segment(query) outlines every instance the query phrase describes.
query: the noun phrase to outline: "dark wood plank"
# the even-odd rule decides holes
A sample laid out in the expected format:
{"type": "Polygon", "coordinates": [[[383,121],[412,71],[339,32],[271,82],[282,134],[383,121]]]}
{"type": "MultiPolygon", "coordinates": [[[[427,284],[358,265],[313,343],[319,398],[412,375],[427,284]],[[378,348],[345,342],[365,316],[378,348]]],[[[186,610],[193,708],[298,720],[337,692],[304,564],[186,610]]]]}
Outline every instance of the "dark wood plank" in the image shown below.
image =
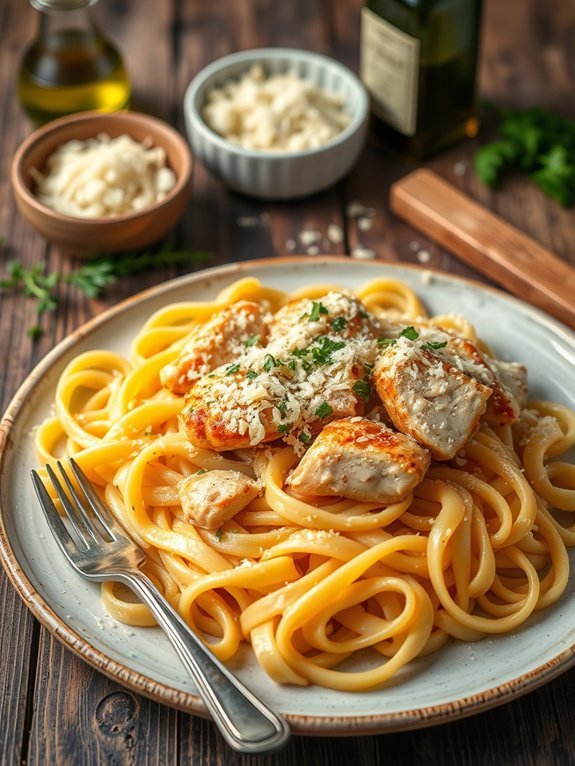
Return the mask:
{"type": "Polygon", "coordinates": [[[75,657],[43,631],[39,651],[34,714],[27,753],[27,762],[33,766],[52,764],[92,766],[108,763],[119,766],[146,763],[168,766],[177,763],[177,712],[125,690],[75,657]]]}

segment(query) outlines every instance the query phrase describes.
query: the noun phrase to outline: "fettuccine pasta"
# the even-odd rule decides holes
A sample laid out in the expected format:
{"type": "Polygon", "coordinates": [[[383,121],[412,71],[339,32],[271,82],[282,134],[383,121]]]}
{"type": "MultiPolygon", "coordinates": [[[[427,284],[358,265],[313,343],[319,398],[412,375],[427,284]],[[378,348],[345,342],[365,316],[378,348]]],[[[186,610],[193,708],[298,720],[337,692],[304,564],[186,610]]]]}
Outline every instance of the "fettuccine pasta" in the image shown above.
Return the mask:
{"type": "MultiPolygon", "coordinates": [[[[292,301],[308,299],[323,308],[322,298],[341,287],[319,283],[289,294],[267,287],[248,277],[229,286],[212,301],[173,303],[152,315],[134,340],[131,361],[106,350],[89,351],[76,357],[62,373],[56,390],[55,414],[36,431],[38,461],[53,464],[64,455],[73,456],[123,525],[148,554],[144,570],[175,608],[221,660],[229,660],[246,641],[263,669],[276,683],[321,686],[348,691],[364,691],[383,685],[414,659],[435,652],[450,638],[469,641],[517,630],[530,615],[555,603],[565,590],[569,572],[568,549],[575,541],[575,466],[562,457],[575,443],[575,413],[558,403],[531,400],[510,424],[481,421],[452,459],[433,459],[419,482],[405,496],[380,501],[333,495],[310,496],[290,484],[291,473],[317,435],[312,422],[301,428],[298,439],[271,439],[246,449],[216,449],[193,442],[181,418],[187,399],[162,385],[162,373],[177,361],[192,331],[226,307],[245,300],[265,305],[272,316],[292,301]],[[190,477],[215,471],[240,473],[261,488],[246,506],[213,529],[191,520],[182,505],[181,486],[190,477]]],[[[360,287],[354,294],[376,322],[389,317],[411,327],[422,320],[453,333],[490,355],[468,320],[446,316],[427,320],[424,306],[409,287],[394,279],[378,279],[360,287]]],[[[106,582],[102,587],[103,605],[116,620],[135,626],[154,625],[152,615],[121,586],[106,582]]],[[[369,386],[370,364],[365,378],[353,387],[363,396],[369,386]]],[[[395,337],[378,343],[382,355],[387,345],[399,346],[395,337]]],[[[426,345],[433,350],[443,345],[437,341],[426,345]]]]}

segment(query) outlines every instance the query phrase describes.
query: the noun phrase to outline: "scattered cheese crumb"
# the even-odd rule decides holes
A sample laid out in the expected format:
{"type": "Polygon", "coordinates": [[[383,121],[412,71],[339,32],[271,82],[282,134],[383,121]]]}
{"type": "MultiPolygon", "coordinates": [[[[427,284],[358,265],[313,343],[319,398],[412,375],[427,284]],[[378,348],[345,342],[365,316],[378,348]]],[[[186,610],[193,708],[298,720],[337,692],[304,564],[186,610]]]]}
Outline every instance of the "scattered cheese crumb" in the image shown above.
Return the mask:
{"type": "Polygon", "coordinates": [[[238,226],[245,228],[254,227],[260,224],[260,218],[253,216],[241,216],[237,218],[237,222],[238,226]]]}
{"type": "Polygon", "coordinates": [[[363,216],[358,218],[358,222],[357,223],[359,230],[363,231],[367,231],[371,229],[373,224],[373,219],[368,217],[363,216]]]}
{"type": "Polygon", "coordinates": [[[328,239],[333,243],[338,244],[343,241],[343,232],[340,226],[333,223],[328,225],[327,232],[328,239]]]}
{"type": "Polygon", "coordinates": [[[359,245],[352,249],[351,253],[351,257],[356,259],[363,260],[372,260],[376,258],[376,253],[370,248],[359,245]]]}
{"type": "Polygon", "coordinates": [[[321,233],[316,230],[305,230],[300,233],[299,237],[302,244],[306,247],[313,244],[318,241],[321,237],[321,233]]]}
{"type": "Polygon", "coordinates": [[[356,201],[351,201],[346,207],[346,216],[351,218],[360,216],[365,215],[366,208],[360,203],[356,201]]]}
{"type": "Polygon", "coordinates": [[[317,255],[319,252],[319,247],[315,245],[311,245],[313,246],[308,247],[306,251],[308,255],[317,255]]]}
{"type": "Polygon", "coordinates": [[[423,249],[418,251],[416,255],[417,259],[420,263],[425,263],[429,262],[431,258],[431,254],[427,250],[423,250],[423,249]]]}

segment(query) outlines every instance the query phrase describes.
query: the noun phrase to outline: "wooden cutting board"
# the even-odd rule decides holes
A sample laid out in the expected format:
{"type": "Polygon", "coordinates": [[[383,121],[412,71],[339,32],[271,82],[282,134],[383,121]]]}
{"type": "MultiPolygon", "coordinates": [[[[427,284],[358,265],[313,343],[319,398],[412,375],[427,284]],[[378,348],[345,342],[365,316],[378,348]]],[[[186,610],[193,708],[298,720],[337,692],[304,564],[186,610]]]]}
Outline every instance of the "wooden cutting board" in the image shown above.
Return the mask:
{"type": "Polygon", "coordinates": [[[399,216],[453,253],[469,265],[515,295],[540,308],[575,329],[575,268],[557,257],[526,235],[463,193],[428,169],[419,169],[395,183],[390,192],[391,209],[399,216]]]}

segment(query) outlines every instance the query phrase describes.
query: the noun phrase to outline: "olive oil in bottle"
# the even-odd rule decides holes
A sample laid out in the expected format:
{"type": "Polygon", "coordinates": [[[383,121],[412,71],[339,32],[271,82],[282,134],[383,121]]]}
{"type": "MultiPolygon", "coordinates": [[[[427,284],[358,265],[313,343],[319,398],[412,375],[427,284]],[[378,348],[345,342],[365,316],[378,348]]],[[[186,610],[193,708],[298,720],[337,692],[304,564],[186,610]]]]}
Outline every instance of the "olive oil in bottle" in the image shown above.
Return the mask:
{"type": "Polygon", "coordinates": [[[401,155],[417,159],[428,157],[466,137],[474,137],[480,129],[476,101],[476,77],[482,0],[370,0],[362,10],[360,63],[361,78],[370,94],[372,118],[372,133],[386,145],[401,155]]]}
{"type": "Polygon", "coordinates": [[[33,6],[41,11],[38,36],[25,53],[21,65],[19,75],[19,96],[23,107],[34,123],[41,124],[58,117],[75,112],[91,110],[109,112],[129,107],[130,97],[130,82],[120,54],[110,41],[105,38],[93,19],[90,8],[98,0],[29,0],[33,6]]]}

